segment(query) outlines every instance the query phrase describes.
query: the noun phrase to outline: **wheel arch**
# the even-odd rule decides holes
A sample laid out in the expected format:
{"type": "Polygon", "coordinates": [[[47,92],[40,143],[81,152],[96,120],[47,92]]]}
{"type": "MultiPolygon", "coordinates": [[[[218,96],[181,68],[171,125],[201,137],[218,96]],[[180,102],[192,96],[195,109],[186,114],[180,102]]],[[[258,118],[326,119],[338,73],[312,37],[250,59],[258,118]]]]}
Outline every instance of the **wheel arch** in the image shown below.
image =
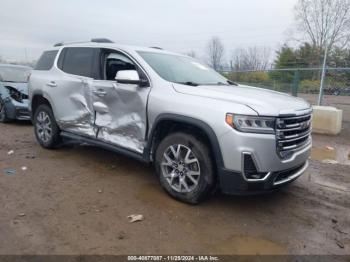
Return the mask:
{"type": "Polygon", "coordinates": [[[45,104],[49,106],[52,110],[53,109],[50,101],[44,96],[43,92],[39,91],[36,92],[32,94],[30,109],[31,113],[31,118],[33,119],[35,112],[39,105],[45,104]]]}
{"type": "Polygon", "coordinates": [[[162,114],[157,117],[148,135],[147,144],[144,151],[144,157],[149,162],[153,161],[153,156],[156,149],[161,139],[167,135],[176,131],[185,131],[183,132],[194,130],[200,131],[200,135],[204,135],[207,140],[208,140],[210,149],[214,158],[217,171],[223,166],[223,159],[218,139],[214,131],[210,126],[210,125],[203,121],[195,118],[174,114],[167,114],[162,114]]]}

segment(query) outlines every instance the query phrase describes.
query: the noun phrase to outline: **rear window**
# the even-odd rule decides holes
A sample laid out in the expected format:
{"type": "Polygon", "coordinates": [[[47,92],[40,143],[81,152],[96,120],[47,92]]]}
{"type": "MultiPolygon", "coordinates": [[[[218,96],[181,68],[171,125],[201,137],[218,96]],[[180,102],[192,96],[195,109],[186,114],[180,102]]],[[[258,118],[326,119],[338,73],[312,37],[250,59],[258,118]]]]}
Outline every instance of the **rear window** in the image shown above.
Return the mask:
{"type": "Polygon", "coordinates": [[[54,63],[55,58],[58,52],[57,50],[54,50],[50,51],[45,51],[42,55],[38,61],[36,65],[35,70],[50,70],[52,67],[54,63]]]}
{"type": "Polygon", "coordinates": [[[92,77],[93,65],[95,50],[92,48],[87,48],[74,47],[70,48],[65,48],[61,53],[58,63],[58,67],[63,71],[67,73],[82,76],[88,77],[92,77]]]}

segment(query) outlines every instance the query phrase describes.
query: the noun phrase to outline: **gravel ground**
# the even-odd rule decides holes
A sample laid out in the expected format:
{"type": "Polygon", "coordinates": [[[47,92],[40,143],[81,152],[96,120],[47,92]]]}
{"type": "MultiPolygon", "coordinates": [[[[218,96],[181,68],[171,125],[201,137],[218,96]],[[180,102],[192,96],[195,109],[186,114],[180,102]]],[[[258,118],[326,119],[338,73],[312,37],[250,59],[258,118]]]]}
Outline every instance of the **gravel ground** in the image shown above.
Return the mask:
{"type": "Polygon", "coordinates": [[[151,167],[117,154],[93,147],[81,145],[66,145],[56,150],[46,150],[41,148],[35,140],[32,126],[28,123],[0,124],[0,254],[136,254],[241,254],[350,254],[350,176],[348,163],[350,150],[350,125],[346,122],[342,133],[339,137],[314,136],[315,151],[313,155],[319,160],[311,160],[311,165],[306,174],[286,188],[273,194],[251,197],[236,197],[217,194],[201,205],[191,206],[173,200],[161,189],[151,167]],[[127,216],[131,214],[143,214],[144,221],[129,224],[127,216]],[[333,158],[340,163],[332,165],[321,163],[325,158],[333,158]],[[324,147],[334,147],[334,152],[330,154],[324,147]],[[8,167],[15,170],[15,174],[6,173],[8,167]],[[8,155],[9,150],[13,150],[13,154],[8,155]]]}

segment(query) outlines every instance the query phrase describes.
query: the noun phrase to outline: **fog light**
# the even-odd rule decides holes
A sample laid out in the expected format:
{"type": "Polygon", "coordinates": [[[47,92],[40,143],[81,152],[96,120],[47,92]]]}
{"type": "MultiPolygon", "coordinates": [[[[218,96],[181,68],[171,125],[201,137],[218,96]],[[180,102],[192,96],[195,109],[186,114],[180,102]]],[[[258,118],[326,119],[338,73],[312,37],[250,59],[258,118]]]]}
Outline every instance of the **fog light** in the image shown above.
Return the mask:
{"type": "Polygon", "coordinates": [[[244,154],[244,174],[246,178],[246,179],[251,180],[263,179],[268,173],[266,172],[258,172],[254,162],[251,155],[249,153],[245,153],[247,154],[244,154]]]}

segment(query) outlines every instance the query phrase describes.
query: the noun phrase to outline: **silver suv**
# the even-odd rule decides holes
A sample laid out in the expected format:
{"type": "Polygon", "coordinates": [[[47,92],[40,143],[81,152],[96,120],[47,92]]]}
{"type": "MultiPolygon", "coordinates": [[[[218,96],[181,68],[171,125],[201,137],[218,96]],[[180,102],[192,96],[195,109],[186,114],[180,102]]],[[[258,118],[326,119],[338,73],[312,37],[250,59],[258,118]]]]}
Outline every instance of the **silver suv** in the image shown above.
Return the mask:
{"type": "Polygon", "coordinates": [[[272,191],[295,180],[307,169],[311,146],[311,106],[303,100],[281,93],[253,87],[238,85],[230,81],[200,62],[189,57],[155,48],[147,48],[118,45],[104,39],[94,39],[89,42],[65,44],[56,44],[54,48],[44,52],[30,78],[29,86],[30,108],[38,142],[45,148],[54,148],[64,138],[73,139],[115,151],[154,165],[162,187],[174,198],[190,203],[198,203],[217,188],[228,194],[247,194],[272,191]]]}

